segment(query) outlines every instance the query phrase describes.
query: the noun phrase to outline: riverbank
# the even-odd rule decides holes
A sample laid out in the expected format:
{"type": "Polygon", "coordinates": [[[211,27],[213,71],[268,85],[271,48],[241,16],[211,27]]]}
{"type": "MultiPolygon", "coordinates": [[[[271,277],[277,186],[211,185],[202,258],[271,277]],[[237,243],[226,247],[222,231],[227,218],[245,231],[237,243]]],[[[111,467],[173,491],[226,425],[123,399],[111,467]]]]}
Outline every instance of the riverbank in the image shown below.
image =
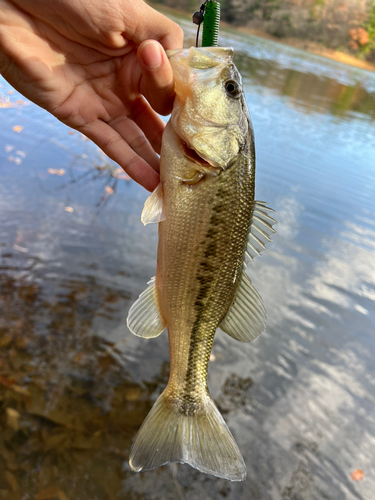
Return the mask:
{"type": "MultiPolygon", "coordinates": [[[[346,64],[371,71],[375,71],[375,64],[364,61],[348,53],[327,48],[323,45],[316,42],[301,39],[293,37],[278,38],[262,31],[243,27],[238,27],[228,23],[221,21],[221,26],[223,26],[227,29],[249,34],[270,40],[279,43],[290,46],[340,62],[346,64]]],[[[151,2],[147,2],[155,9],[168,16],[168,14],[181,16],[187,19],[191,19],[190,15],[183,11],[169,7],[163,4],[156,4],[151,2]]]]}
{"type": "MultiPolygon", "coordinates": [[[[375,65],[357,58],[347,53],[327,48],[316,42],[294,38],[295,37],[278,38],[263,32],[246,28],[235,28],[238,31],[257,36],[290,46],[334,60],[340,62],[371,71],[375,71],[375,65]]],[[[222,24],[227,27],[232,28],[234,27],[227,23],[222,24]]]]}

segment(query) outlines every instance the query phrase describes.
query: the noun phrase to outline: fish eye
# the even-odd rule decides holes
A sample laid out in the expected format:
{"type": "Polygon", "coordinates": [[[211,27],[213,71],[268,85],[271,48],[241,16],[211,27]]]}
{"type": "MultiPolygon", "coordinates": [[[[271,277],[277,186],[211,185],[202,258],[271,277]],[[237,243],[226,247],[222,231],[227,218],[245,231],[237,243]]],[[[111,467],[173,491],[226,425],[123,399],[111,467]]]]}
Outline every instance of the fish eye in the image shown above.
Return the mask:
{"type": "Polygon", "coordinates": [[[241,91],[240,86],[236,81],[233,80],[229,80],[225,82],[225,89],[227,93],[228,94],[233,97],[237,97],[239,95],[241,91]]]}

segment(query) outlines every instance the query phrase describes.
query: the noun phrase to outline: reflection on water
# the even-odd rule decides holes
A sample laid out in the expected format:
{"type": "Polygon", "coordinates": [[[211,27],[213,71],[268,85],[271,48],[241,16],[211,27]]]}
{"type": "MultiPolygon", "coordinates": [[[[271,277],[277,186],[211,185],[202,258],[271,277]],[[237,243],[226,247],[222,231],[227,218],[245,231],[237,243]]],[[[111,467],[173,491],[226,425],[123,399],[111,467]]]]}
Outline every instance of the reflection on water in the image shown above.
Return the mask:
{"type": "Polygon", "coordinates": [[[352,113],[358,113],[370,120],[375,120],[375,92],[368,92],[359,81],[351,85],[341,83],[335,79],[321,75],[301,72],[296,69],[279,67],[272,61],[265,61],[249,57],[241,53],[236,56],[236,62],[246,83],[250,83],[261,91],[265,89],[287,98],[289,103],[306,113],[314,112],[327,113],[340,117],[344,117],[352,113]]]}
{"type": "MultiPolygon", "coordinates": [[[[142,227],[140,215],[146,192],[129,180],[83,136],[66,128],[23,99],[0,80],[0,392],[0,500],[224,499],[235,500],[374,500],[375,390],[374,378],[375,332],[375,75],[266,41],[223,30],[221,44],[234,46],[255,130],[258,162],[257,196],[277,210],[278,233],[268,251],[248,270],[268,310],[268,329],[256,342],[243,346],[219,331],[215,339],[209,371],[210,390],[238,442],[248,467],[248,479],[242,483],[229,483],[175,463],[138,476],[129,470],[128,455],[133,436],[168,379],[169,362],[167,335],[148,341],[132,336],[126,327],[127,310],[156,270],[157,227],[142,227]],[[364,479],[356,483],[349,475],[356,469],[363,469],[364,479]]],[[[189,39],[194,29],[181,20],[189,39]]]]}
{"type": "MultiPolygon", "coordinates": [[[[304,112],[312,112],[327,113],[340,117],[344,117],[353,113],[357,113],[369,120],[375,120],[375,78],[372,72],[362,70],[339,63],[286,46],[282,47],[269,40],[265,40],[230,29],[220,29],[220,45],[225,46],[232,46],[235,50],[235,62],[241,73],[246,87],[251,87],[264,94],[271,92],[281,96],[285,96],[288,100],[288,105],[292,105],[304,112]]],[[[195,29],[190,22],[182,21],[176,18],[176,22],[182,23],[185,33],[185,46],[195,45],[195,29]]]]}

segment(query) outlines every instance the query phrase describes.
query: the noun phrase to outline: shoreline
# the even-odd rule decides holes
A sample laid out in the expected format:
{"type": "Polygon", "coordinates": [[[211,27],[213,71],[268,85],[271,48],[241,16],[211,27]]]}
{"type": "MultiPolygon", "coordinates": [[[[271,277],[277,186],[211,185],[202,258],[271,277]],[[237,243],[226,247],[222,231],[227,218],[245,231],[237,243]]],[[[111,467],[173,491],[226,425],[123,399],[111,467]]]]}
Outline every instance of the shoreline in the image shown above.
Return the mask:
{"type": "MultiPolygon", "coordinates": [[[[317,42],[292,37],[278,38],[262,31],[243,27],[238,27],[237,31],[256,36],[299,49],[314,54],[337,61],[345,64],[375,72],[375,64],[359,59],[347,53],[340,51],[328,48],[317,42]]],[[[234,28],[229,23],[221,22],[226,28],[234,28]]]]}
{"type": "MultiPolygon", "coordinates": [[[[285,45],[289,46],[339,62],[362,69],[375,72],[375,64],[357,58],[345,52],[340,51],[328,48],[317,42],[292,37],[278,38],[260,30],[244,27],[238,27],[224,21],[220,21],[220,23],[223,27],[273,41],[285,45]]],[[[178,15],[187,19],[192,19],[186,12],[158,3],[146,2],[156,10],[164,14],[170,13],[178,15]]]]}

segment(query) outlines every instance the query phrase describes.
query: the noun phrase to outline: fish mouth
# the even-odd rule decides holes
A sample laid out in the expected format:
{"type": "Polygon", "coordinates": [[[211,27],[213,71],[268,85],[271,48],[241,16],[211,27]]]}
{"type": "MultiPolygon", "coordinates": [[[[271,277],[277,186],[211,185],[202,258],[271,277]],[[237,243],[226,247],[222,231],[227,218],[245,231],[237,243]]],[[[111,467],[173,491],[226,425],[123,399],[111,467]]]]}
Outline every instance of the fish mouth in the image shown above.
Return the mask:
{"type": "Polygon", "coordinates": [[[196,150],[189,147],[185,142],[180,140],[183,150],[185,157],[198,164],[205,167],[213,168],[211,164],[201,157],[196,150]]]}

